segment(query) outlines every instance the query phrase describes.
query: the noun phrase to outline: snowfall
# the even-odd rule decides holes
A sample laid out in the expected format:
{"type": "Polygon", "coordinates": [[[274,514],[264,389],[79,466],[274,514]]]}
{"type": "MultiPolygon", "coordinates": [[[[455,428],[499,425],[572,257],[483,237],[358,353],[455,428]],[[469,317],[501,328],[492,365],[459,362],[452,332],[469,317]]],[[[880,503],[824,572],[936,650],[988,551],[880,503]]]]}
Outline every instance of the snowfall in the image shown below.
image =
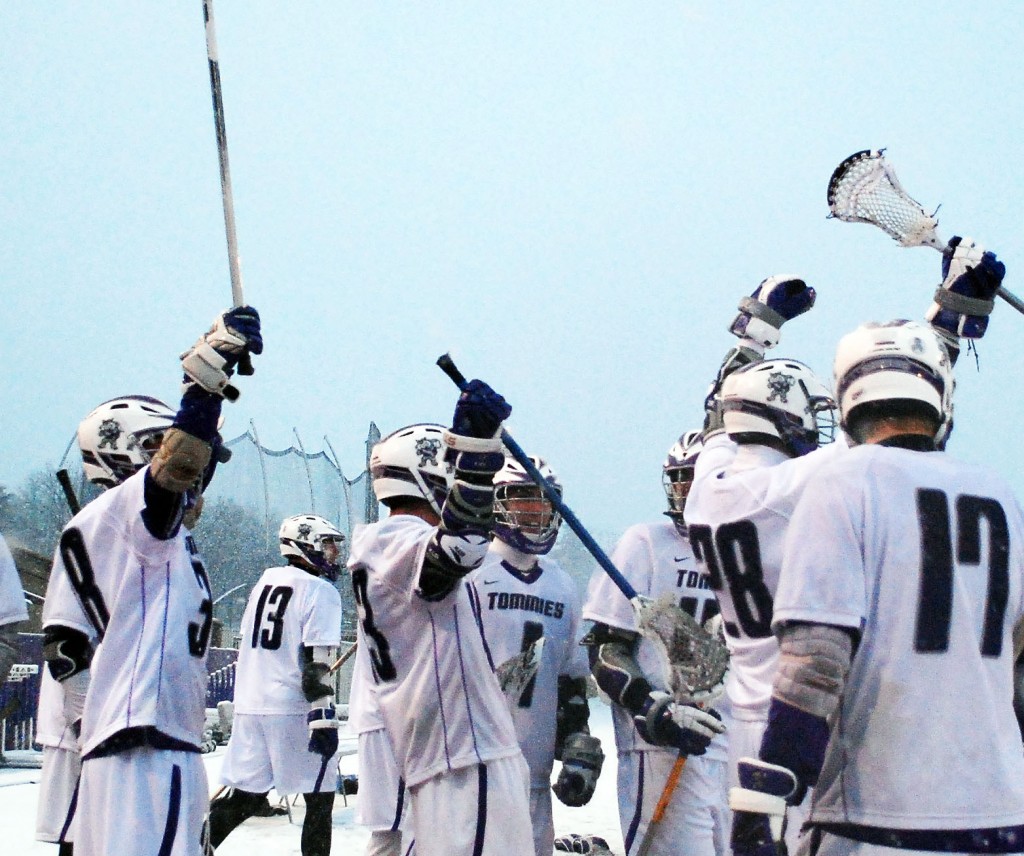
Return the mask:
{"type": "MultiPolygon", "coordinates": [[[[615,781],[615,754],[610,708],[597,698],[591,700],[591,731],[600,738],[607,757],[593,800],[583,808],[569,808],[554,800],[555,836],[573,833],[602,836],[617,855],[624,851],[618,820],[615,781]]],[[[33,752],[15,752],[8,755],[8,761],[19,766],[0,766],[0,851],[11,856],[56,856],[56,845],[34,841],[34,829],[40,774],[39,768],[25,766],[36,760],[33,752]]],[[[291,807],[291,815],[250,819],[234,831],[217,850],[218,856],[299,856],[301,827],[303,812],[302,800],[299,796],[291,807]]],[[[338,794],[334,806],[331,856],[355,856],[364,851],[369,833],[354,822],[358,795],[343,796],[338,794]]],[[[357,769],[356,738],[343,731],[340,774],[355,774],[357,769]]],[[[218,788],[218,775],[225,747],[203,756],[212,793],[218,788]]],[[[282,796],[271,791],[271,805],[284,805],[282,796]]]]}

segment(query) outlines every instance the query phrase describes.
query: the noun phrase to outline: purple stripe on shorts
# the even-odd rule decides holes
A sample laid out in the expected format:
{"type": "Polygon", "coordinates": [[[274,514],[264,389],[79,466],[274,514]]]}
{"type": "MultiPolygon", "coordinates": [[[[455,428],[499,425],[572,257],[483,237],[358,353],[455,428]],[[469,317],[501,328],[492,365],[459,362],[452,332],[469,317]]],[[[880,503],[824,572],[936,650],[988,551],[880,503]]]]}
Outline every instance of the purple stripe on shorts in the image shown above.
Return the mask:
{"type": "Polygon", "coordinates": [[[624,843],[627,855],[629,853],[635,840],[643,810],[644,784],[645,763],[646,753],[644,752],[635,753],[639,756],[638,779],[637,792],[635,796],[635,811],[630,823],[624,843]]]}
{"type": "Polygon", "coordinates": [[[396,804],[396,810],[394,820],[390,831],[398,831],[401,821],[403,811],[405,794],[405,783],[404,778],[399,777],[396,804]]]}
{"type": "Polygon", "coordinates": [[[58,837],[58,843],[64,843],[72,821],[75,815],[76,811],[79,794],[80,780],[80,775],[76,782],[65,820],[58,837]]]}
{"type": "Polygon", "coordinates": [[[173,764],[172,769],[167,820],[162,841],[157,856],[169,856],[172,852],[177,830],[180,812],[182,783],[181,782],[181,767],[173,764]]]}
{"type": "Polygon", "coordinates": [[[486,829],[487,807],[487,765],[481,762],[478,766],[478,817],[473,852],[473,856],[480,856],[483,851],[486,829]]]}

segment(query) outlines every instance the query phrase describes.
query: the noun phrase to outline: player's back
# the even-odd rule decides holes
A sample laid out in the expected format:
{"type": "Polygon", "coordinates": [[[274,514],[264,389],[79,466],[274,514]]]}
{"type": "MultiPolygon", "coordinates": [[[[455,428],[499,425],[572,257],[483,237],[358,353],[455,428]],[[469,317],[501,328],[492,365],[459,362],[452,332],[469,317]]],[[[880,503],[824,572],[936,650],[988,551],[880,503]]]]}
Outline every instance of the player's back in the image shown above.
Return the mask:
{"type": "Polygon", "coordinates": [[[363,633],[369,653],[380,709],[406,782],[411,787],[439,773],[519,753],[518,743],[505,700],[487,657],[480,629],[478,609],[465,582],[440,601],[428,602],[415,593],[423,558],[434,527],[415,516],[398,513],[354,533],[348,564],[363,633]]]}
{"type": "Polygon", "coordinates": [[[579,646],[580,600],[573,581],[557,562],[544,556],[539,557],[538,567],[524,577],[509,571],[493,548],[470,578],[478,603],[484,636],[491,661],[495,667],[520,653],[539,638],[545,639],[540,665],[534,678],[527,684],[511,713],[519,742],[530,769],[532,785],[546,784],[550,776],[555,747],[558,676],[587,677],[589,670],[585,649],[579,646]]]}
{"type": "Polygon", "coordinates": [[[267,568],[251,592],[241,622],[241,636],[236,674],[235,709],[240,714],[297,714],[306,712],[310,706],[301,689],[303,647],[325,646],[334,647],[340,643],[341,609],[340,593],[330,583],[294,566],[267,568]]]}
{"type": "Polygon", "coordinates": [[[694,556],[718,598],[731,657],[727,691],[734,715],[766,716],[778,659],[778,644],[772,633],[773,599],[779,583],[784,539],[791,515],[809,476],[835,453],[830,447],[793,460],[768,446],[737,446],[725,435],[717,435],[706,444],[697,462],[695,477],[686,506],[686,517],[694,556]]]}
{"type": "Polygon", "coordinates": [[[147,531],[141,513],[144,506],[145,469],[96,498],[69,522],[62,534],[44,606],[43,625],[62,624],[80,630],[99,643],[90,668],[91,680],[82,720],[81,745],[86,755],[117,731],[150,726],[173,739],[197,746],[203,734],[206,680],[206,656],[212,621],[211,593],[207,574],[192,538],[183,527],[171,539],[158,539],[147,531]]]}
{"type": "Polygon", "coordinates": [[[807,620],[863,628],[816,790],[813,819],[908,829],[971,829],[1024,823],[1024,754],[1012,706],[1012,632],[1024,609],[1024,524],[1018,504],[1002,480],[982,468],[957,462],[943,453],[864,445],[822,471],[809,487],[795,517],[776,612],[777,620],[807,620]],[[837,512],[824,519],[814,511],[831,495],[837,512]]]}

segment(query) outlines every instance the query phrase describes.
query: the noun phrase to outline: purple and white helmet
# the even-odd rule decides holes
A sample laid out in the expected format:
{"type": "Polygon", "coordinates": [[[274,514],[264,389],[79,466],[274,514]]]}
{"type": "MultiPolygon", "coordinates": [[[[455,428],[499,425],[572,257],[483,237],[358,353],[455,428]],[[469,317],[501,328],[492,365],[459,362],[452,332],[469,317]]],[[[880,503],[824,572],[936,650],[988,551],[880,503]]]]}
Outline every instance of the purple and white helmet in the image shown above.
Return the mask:
{"type": "Polygon", "coordinates": [[[81,452],[85,476],[90,482],[108,488],[120,484],[148,464],[152,454],[159,446],[165,431],[171,427],[176,415],[175,411],[159,400],[144,396],[129,395],[110,400],[99,405],[84,418],[77,428],[77,440],[81,452]]]}
{"type": "MultiPolygon", "coordinates": [[[[512,456],[507,456],[504,465],[494,476],[495,493],[494,504],[494,533],[498,538],[521,552],[534,555],[542,555],[548,553],[555,543],[561,522],[561,516],[523,467],[512,456]]],[[[552,468],[541,457],[531,456],[530,460],[548,483],[562,496],[562,485],[552,468]]]]}
{"type": "Polygon", "coordinates": [[[378,442],[373,448],[370,460],[370,469],[375,497],[381,502],[395,497],[410,497],[425,499],[439,516],[454,479],[453,468],[445,461],[444,426],[437,424],[416,424],[396,430],[378,442]]]}
{"type": "Polygon", "coordinates": [[[701,432],[697,430],[690,430],[680,436],[670,449],[663,465],[662,483],[669,509],[664,513],[677,524],[677,528],[683,525],[685,504],[691,487],[697,458],[703,446],[701,432]]]}
{"type": "Polygon", "coordinates": [[[795,360],[782,358],[766,360],[745,366],[729,375],[722,384],[723,420],[727,433],[735,442],[776,443],[791,457],[798,457],[834,440],[836,424],[836,405],[830,392],[808,366],[795,360]]]}
{"type": "Polygon", "coordinates": [[[292,557],[299,559],[317,575],[335,581],[340,568],[339,560],[341,547],[345,539],[343,534],[332,524],[322,517],[310,514],[303,514],[287,518],[283,521],[279,531],[280,552],[285,558],[292,557]]]}

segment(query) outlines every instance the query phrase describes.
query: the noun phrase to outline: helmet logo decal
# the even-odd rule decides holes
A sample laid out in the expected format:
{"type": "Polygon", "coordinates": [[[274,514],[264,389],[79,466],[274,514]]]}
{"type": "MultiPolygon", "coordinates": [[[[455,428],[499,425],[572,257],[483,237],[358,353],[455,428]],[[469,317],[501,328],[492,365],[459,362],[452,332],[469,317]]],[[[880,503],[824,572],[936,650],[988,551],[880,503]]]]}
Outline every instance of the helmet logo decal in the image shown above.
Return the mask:
{"type": "Polygon", "coordinates": [[[415,451],[419,458],[419,466],[426,466],[429,464],[438,464],[438,455],[441,449],[441,442],[433,438],[422,438],[416,441],[415,451]]]}
{"type": "Polygon", "coordinates": [[[311,525],[307,523],[303,523],[298,526],[298,537],[303,539],[307,539],[310,535],[312,531],[311,525]]]}
{"type": "Polygon", "coordinates": [[[98,432],[100,439],[98,446],[100,449],[107,447],[113,449],[117,449],[117,440],[122,436],[122,428],[117,420],[110,418],[103,421],[99,427],[98,432]]]}
{"type": "Polygon", "coordinates": [[[922,354],[925,349],[923,341],[919,338],[915,337],[911,344],[911,351],[916,354],[922,354]]]}
{"type": "Polygon", "coordinates": [[[781,372],[774,372],[769,375],[768,382],[770,393],[767,398],[769,402],[777,399],[782,403],[788,403],[788,392],[795,384],[795,378],[791,375],[785,374],[781,372]]]}

